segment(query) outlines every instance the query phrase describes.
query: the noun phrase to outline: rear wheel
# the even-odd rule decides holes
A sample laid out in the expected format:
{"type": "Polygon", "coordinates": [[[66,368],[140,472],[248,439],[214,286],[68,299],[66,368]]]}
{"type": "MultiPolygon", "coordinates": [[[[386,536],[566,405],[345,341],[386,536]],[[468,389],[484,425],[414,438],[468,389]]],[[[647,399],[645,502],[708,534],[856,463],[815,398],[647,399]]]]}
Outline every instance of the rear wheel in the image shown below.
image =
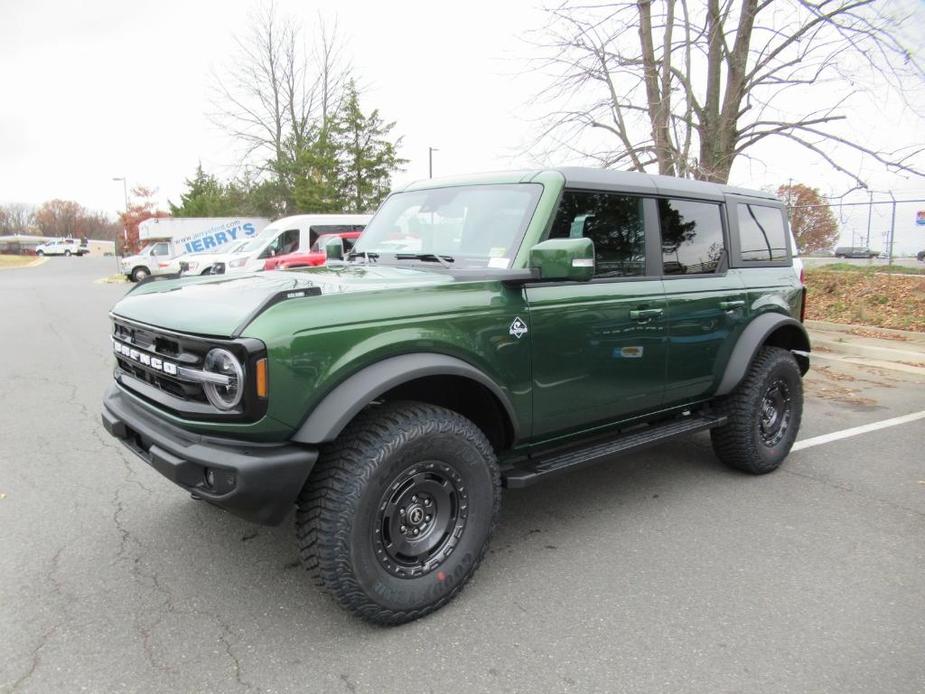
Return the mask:
{"type": "Polygon", "coordinates": [[[45,255],[44,251],[40,250],[39,249],[36,253],[37,256],[43,256],[45,255]]]}
{"type": "Polygon", "coordinates": [[[66,250],[65,249],[64,254],[66,257],[70,257],[71,256],[71,252],[70,250],[66,250]]]}
{"type": "Polygon", "coordinates": [[[731,467],[754,474],[763,474],[775,470],[787,456],[798,433],[801,421],[803,401],[801,374],[794,356],[787,350],[775,347],[762,347],[743,380],[733,392],[719,403],[719,410],[729,418],[726,424],[710,431],[714,451],[723,462],[731,467]]]}
{"type": "Polygon", "coordinates": [[[482,432],[473,423],[455,412],[431,405],[406,402],[372,407],[362,414],[323,453],[298,501],[296,528],[301,560],[310,573],[343,607],[374,623],[399,625],[435,611],[455,597],[480,564],[500,511],[500,475],[494,452],[482,432]]]}

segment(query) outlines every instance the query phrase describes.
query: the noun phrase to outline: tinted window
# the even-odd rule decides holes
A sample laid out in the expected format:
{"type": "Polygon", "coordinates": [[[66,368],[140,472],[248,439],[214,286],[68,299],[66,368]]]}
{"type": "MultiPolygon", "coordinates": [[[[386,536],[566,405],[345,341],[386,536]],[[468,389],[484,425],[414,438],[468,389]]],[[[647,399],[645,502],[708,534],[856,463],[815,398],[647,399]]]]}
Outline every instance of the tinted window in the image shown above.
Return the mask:
{"type": "Polygon", "coordinates": [[[152,247],[151,255],[168,255],[168,243],[157,243],[152,247]]]}
{"type": "Polygon", "coordinates": [[[738,220],[741,260],[748,262],[783,260],[787,257],[786,237],[781,209],[751,204],[738,204],[738,220]]]}
{"type": "Polygon", "coordinates": [[[642,198],[606,193],[576,192],[566,192],[562,198],[549,238],[588,238],[593,241],[595,249],[595,277],[637,276],[645,274],[645,239],[642,202],[642,198]]]}
{"type": "Polygon", "coordinates": [[[276,237],[264,250],[258,258],[265,258],[288,254],[298,250],[300,233],[298,229],[292,229],[283,232],[276,237]]]}
{"type": "Polygon", "coordinates": [[[662,237],[663,271],[666,275],[711,273],[716,270],[722,257],[724,249],[720,208],[719,204],[669,199],[660,199],[658,203],[662,237]]]}

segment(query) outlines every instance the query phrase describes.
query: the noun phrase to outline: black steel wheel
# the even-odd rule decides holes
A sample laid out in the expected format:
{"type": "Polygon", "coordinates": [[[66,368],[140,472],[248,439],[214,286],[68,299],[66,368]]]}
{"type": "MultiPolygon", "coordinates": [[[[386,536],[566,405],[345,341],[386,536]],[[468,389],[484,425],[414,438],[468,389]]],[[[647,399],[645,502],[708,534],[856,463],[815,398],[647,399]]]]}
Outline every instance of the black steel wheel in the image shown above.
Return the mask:
{"type": "Polygon", "coordinates": [[[717,409],[728,418],[726,424],[711,430],[713,448],[719,458],[731,467],[754,474],[763,474],[775,470],[787,456],[797,436],[801,422],[803,399],[801,374],[794,356],[787,350],[775,347],[763,347],[753,361],[744,379],[734,391],[717,403],[717,409]]]}
{"type": "Polygon", "coordinates": [[[398,624],[416,619],[442,607],[457,595],[481,562],[500,512],[500,474],[494,453],[484,434],[469,420],[445,408],[414,402],[396,402],[367,408],[341,434],[336,441],[324,449],[299,498],[295,522],[301,561],[310,574],[345,608],[370,621],[382,624],[398,624]]]}
{"type": "Polygon", "coordinates": [[[468,492],[461,476],[453,467],[439,461],[422,461],[404,469],[386,489],[381,498],[373,529],[374,542],[377,556],[387,570],[399,577],[423,575],[437,569],[454,550],[465,530],[468,513],[468,492]]]}
{"type": "Polygon", "coordinates": [[[792,405],[789,387],[784,378],[778,377],[769,383],[765,390],[761,405],[761,415],[759,421],[759,433],[764,444],[770,448],[776,446],[784,437],[787,433],[792,416],[792,405]]]}

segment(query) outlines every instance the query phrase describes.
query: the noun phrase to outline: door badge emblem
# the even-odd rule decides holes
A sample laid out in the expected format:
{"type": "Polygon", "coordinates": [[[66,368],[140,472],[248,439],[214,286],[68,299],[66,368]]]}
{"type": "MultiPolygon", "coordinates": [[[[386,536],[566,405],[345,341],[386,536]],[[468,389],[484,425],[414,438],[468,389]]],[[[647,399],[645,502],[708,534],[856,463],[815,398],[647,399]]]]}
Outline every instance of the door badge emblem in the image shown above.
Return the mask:
{"type": "Polygon", "coordinates": [[[527,325],[519,317],[515,317],[514,321],[511,324],[509,330],[509,334],[519,339],[528,332],[527,325]]]}

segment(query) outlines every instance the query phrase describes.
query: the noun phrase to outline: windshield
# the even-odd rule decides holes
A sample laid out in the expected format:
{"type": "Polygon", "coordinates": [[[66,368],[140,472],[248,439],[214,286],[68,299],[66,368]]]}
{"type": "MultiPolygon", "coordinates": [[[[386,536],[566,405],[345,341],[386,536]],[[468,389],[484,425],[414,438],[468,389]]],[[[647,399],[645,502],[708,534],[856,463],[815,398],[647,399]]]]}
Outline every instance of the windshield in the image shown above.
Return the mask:
{"type": "Polygon", "coordinates": [[[354,248],[354,254],[376,254],[387,261],[391,258],[404,261],[408,255],[425,256],[419,260],[426,260],[441,256],[457,264],[481,267],[508,268],[534,211],[543,188],[538,184],[510,184],[462,186],[397,193],[389,197],[368,225],[354,248]]]}

